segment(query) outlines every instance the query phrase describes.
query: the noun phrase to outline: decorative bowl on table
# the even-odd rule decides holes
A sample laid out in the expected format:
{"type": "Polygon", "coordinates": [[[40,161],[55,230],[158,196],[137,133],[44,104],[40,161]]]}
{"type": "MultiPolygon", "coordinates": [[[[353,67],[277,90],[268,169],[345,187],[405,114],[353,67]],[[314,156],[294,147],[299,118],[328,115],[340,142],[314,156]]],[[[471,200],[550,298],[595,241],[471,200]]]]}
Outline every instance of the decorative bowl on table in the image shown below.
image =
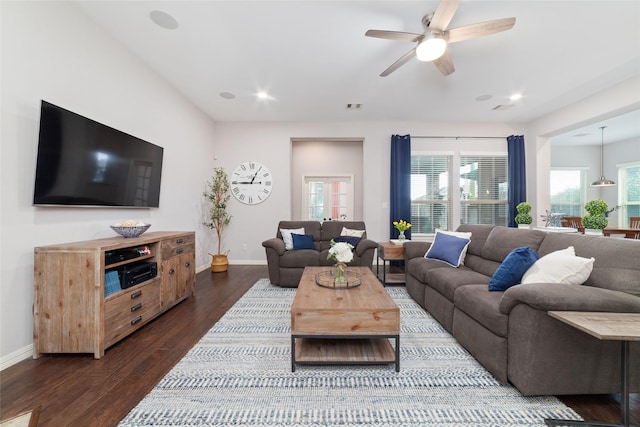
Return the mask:
{"type": "Polygon", "coordinates": [[[145,224],[143,225],[133,225],[131,226],[113,225],[110,226],[115,232],[126,238],[134,238],[138,237],[148,230],[151,224],[145,224]]]}

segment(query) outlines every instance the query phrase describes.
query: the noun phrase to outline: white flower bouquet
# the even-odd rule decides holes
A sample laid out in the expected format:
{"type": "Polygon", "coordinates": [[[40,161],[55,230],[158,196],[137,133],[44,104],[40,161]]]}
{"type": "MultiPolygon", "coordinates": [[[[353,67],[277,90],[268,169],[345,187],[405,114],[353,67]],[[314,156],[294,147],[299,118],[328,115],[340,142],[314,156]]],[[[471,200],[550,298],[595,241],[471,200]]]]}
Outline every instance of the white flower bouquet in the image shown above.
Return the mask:
{"type": "Polygon", "coordinates": [[[346,242],[336,242],[332,239],[330,243],[331,247],[328,252],[327,259],[336,261],[336,281],[344,281],[345,277],[346,263],[352,261],[354,256],[353,253],[353,245],[346,242]]]}

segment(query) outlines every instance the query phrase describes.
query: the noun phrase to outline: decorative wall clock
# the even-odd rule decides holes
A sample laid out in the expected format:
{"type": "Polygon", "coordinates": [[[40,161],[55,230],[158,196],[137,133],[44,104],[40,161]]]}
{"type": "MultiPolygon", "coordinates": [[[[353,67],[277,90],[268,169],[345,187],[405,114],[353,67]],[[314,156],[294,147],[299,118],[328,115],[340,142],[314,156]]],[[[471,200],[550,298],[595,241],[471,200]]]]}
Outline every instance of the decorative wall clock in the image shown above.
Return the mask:
{"type": "Polygon", "coordinates": [[[231,187],[232,193],[237,200],[246,204],[253,205],[261,203],[270,195],[272,188],[272,176],[267,167],[257,162],[248,161],[243,163],[236,167],[231,176],[231,187]]]}

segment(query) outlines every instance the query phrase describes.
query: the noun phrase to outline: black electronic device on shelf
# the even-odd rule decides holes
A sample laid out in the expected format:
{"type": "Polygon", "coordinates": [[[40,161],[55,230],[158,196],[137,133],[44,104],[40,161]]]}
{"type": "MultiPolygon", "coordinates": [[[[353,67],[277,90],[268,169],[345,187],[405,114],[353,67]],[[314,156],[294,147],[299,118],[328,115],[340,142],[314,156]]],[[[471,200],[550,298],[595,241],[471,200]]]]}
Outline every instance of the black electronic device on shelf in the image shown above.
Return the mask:
{"type": "Polygon", "coordinates": [[[105,252],[105,265],[109,265],[137,258],[151,253],[147,245],[142,247],[128,248],[119,249],[105,252]]]}
{"type": "Polygon", "coordinates": [[[118,272],[120,281],[121,288],[124,289],[131,287],[143,282],[151,279],[157,276],[157,263],[141,261],[136,263],[128,264],[118,268],[118,272]]]}

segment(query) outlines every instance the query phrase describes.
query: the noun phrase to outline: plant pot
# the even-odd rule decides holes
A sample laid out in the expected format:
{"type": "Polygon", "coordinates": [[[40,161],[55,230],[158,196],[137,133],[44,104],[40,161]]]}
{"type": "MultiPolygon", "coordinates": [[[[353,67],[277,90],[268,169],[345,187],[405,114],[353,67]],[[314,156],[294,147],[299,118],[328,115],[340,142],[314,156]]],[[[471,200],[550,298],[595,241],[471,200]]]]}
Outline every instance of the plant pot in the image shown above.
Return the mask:
{"type": "Polygon", "coordinates": [[[518,228],[521,229],[529,229],[531,228],[531,224],[518,224],[518,228]]]}
{"type": "Polygon", "coordinates": [[[603,231],[600,229],[585,229],[585,230],[584,234],[593,235],[598,235],[602,236],[603,235],[603,231]]]}
{"type": "Polygon", "coordinates": [[[228,258],[226,254],[220,254],[216,255],[212,255],[211,270],[213,272],[224,272],[228,270],[228,258]]]}

